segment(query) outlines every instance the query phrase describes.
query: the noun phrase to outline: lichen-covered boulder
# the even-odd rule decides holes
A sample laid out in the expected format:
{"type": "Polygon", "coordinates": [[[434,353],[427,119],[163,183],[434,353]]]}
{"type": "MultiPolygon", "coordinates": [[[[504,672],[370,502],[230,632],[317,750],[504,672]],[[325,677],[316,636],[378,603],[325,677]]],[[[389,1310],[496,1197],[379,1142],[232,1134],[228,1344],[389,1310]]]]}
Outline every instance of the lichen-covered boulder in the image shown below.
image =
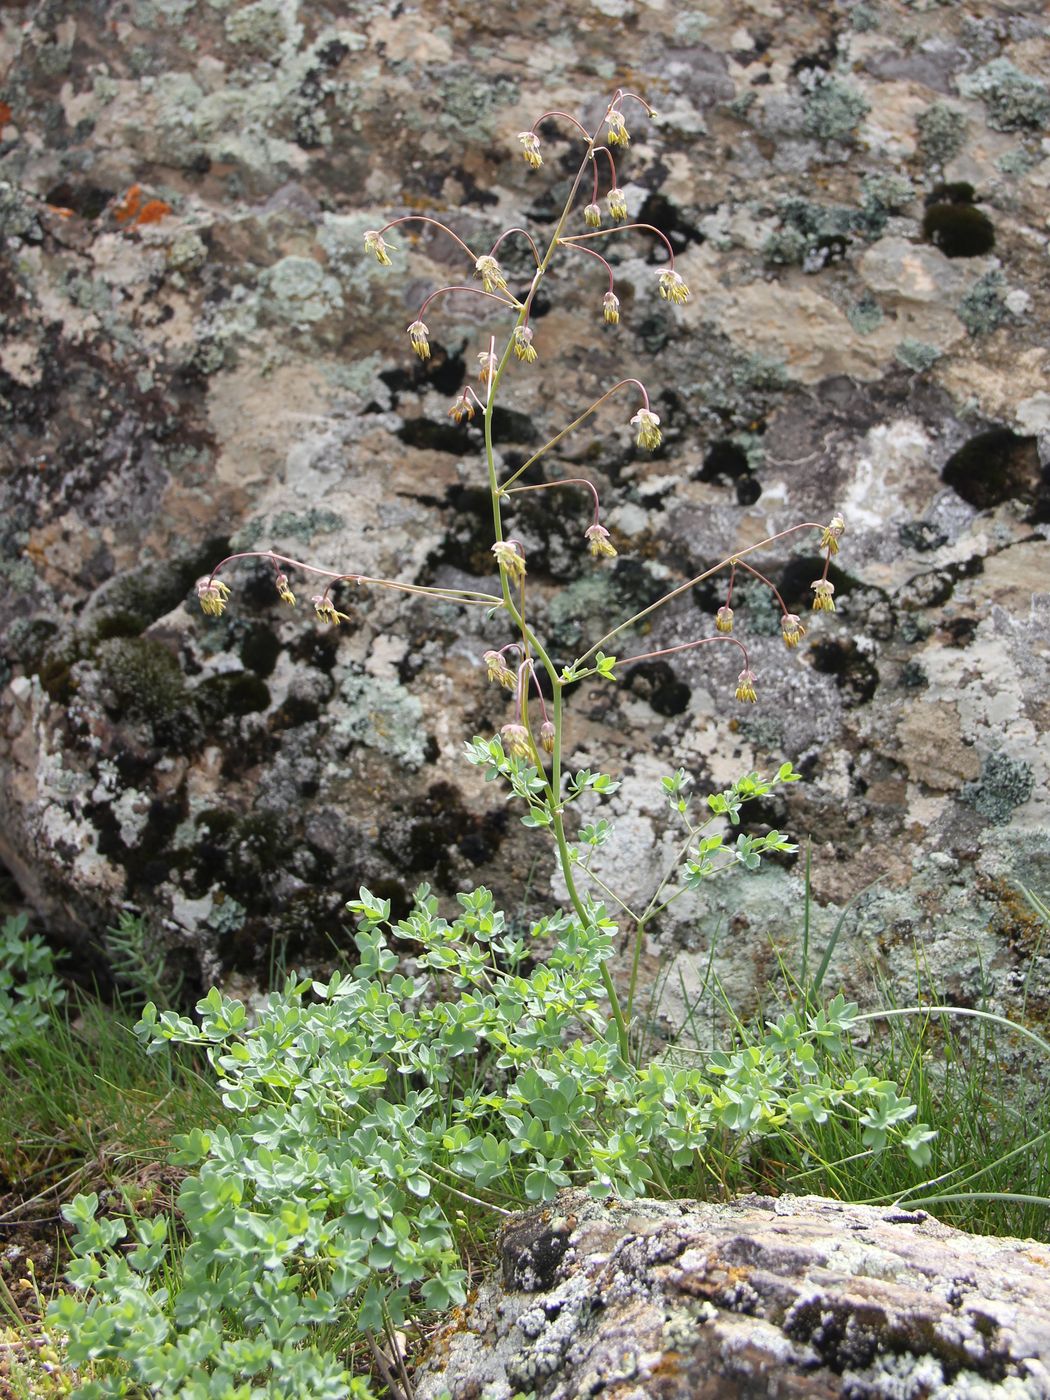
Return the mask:
{"type": "MultiPolygon", "coordinates": [[[[618,686],[583,685],[568,703],[565,760],[625,779],[605,812],[615,832],[594,866],[644,903],[672,848],[659,777],[682,765],[701,793],[790,758],[807,778],[759,817],[813,843],[814,938],[826,937],[850,896],[859,896],[830,975],[861,996],[873,955],[897,995],[910,995],[917,941],[951,999],[1050,1010],[1050,970],[1018,887],[1050,887],[1049,547],[1046,238],[1048,41],[1039,5],[781,4],[711,0],[702,12],[629,0],[570,0],[575,46],[547,9],[350,3],[338,15],[289,0],[131,0],[116,18],[110,5],[51,0],[0,10],[0,856],[55,936],[83,948],[125,909],[141,912],[191,987],[212,976],[264,976],[277,961],[318,963],[347,943],[342,901],[367,882],[401,909],[424,878],[443,896],[485,882],[510,909],[544,910],[559,890],[535,837],[460,758],[463,741],[507,721],[506,695],[486,686],[480,654],[509,635],[487,614],[347,586],[340,629],[317,629],[302,579],[293,615],[258,563],[226,575],[235,592],[224,618],[200,615],[193,581],[228,551],[256,547],[414,585],[489,586],[490,520],[479,428],[447,416],[496,323],[469,297],[433,303],[430,361],[414,360],[404,331],[429,291],[473,272],[433,225],[398,228],[393,269],[364,255],[362,233],[404,213],[433,213],[485,247],[510,223],[550,230],[574,155],[572,128],[543,124],[544,167],[530,170],[515,136],[547,108],[599,118],[609,90],[629,78],[658,108],[618,159],[631,218],[668,239],[693,298],[678,308],[659,300],[666,245],[644,229],[607,242],[623,315],[603,324],[604,274],[592,258],[557,266],[534,309],[536,364],[511,367],[494,427],[498,463],[509,472],[617,379],[643,378],[665,429],[659,452],[639,459],[626,405],[605,408],[540,463],[549,476],[592,476],[620,556],[595,563],[586,552],[587,506],[569,492],[519,496],[509,520],[528,551],[532,618],[566,663],[615,623],[748,542],[841,508],[848,528],[833,574],[838,605],[786,657],[766,592],[743,579],[733,600],[758,680],[758,705],[736,706],[734,649],[687,651],[621,669],[618,686]]],[[[741,1012],[802,932],[802,866],[791,859],[670,909],[651,931],[643,972],[678,955],[667,1018],[723,926],[713,968],[741,1012]]],[[[680,599],[619,653],[678,646],[707,631],[724,594],[708,583],[680,599]]],[[[762,562],[790,608],[807,609],[815,551],[803,542],[762,562]]],[[[503,244],[514,286],[531,277],[523,241],[503,244]]]]}
{"type": "Polygon", "coordinates": [[[1050,1251],[1033,1241],[973,1236],[939,1224],[921,1212],[848,1205],[815,1197],[747,1197],[723,1206],[692,1202],[595,1202],[579,1191],[507,1223],[502,1234],[502,1272],[488,1279],[460,1315],[440,1331],[412,1384],[418,1400],[508,1400],[524,1392],[540,1400],[695,1400],[700,1397],[914,1400],[1045,1400],[1050,1393],[1050,1251]]]}

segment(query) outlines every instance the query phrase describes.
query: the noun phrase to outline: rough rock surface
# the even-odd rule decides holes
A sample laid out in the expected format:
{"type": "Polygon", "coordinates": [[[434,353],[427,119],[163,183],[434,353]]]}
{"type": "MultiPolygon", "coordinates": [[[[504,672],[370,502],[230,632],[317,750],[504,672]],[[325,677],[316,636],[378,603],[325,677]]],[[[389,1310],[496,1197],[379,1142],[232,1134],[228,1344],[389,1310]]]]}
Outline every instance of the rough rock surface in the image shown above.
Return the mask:
{"type": "MultiPolygon", "coordinates": [[[[534,617],[564,661],[629,611],[753,538],[841,507],[850,526],[835,578],[840,606],[787,658],[762,595],[744,586],[737,616],[759,677],[759,704],[743,714],[731,698],[737,661],[708,649],[638,666],[615,687],[582,686],[569,705],[568,759],[626,780],[605,814],[616,824],[605,867],[643,897],[670,846],[658,778],[681,764],[703,792],[790,756],[808,779],[758,816],[814,843],[815,938],[827,934],[846,900],[881,878],[855,905],[831,976],[863,995],[873,963],[907,995],[919,941],[946,997],[1005,1005],[1023,984],[1029,1016],[1050,1015],[1050,974],[1016,887],[1050,885],[1048,433],[1048,39],[1043,5],[712,2],[701,12],[652,0],[573,0],[564,14],[542,6],[216,0],[44,0],[0,12],[0,534],[0,855],[56,936],[95,939],[121,908],[141,910],[190,979],[264,972],[275,957],[322,962],[344,934],[341,904],[364,881],[401,906],[424,877],[442,893],[486,882],[514,909],[546,903],[549,867],[513,812],[459,760],[462,740],[506,722],[505,695],[485,686],[479,653],[507,637],[482,615],[373,593],[345,600],[353,621],[331,633],[280,606],[265,568],[244,567],[225,618],[205,620],[191,598],[194,579],[229,548],[255,545],[406,582],[480,587],[492,578],[477,425],[453,429],[446,412],[493,325],[470,298],[433,306],[431,362],[413,362],[403,330],[432,286],[465,275],[454,246],[431,228],[400,234],[394,270],[363,258],[361,232],[405,212],[436,213],[485,246],[509,223],[549,227],[573,165],[571,133],[545,125],[545,167],[529,171],[514,138],[545,108],[568,107],[595,121],[617,83],[644,90],[660,114],[636,121],[619,170],[632,215],[662,228],[694,297],[679,310],[654,298],[662,245],[642,233],[611,249],[624,318],[617,329],[600,323],[601,274],[568,263],[550,279],[534,320],[540,362],[510,377],[497,437],[508,468],[620,376],[644,377],[668,433],[657,456],[640,462],[623,406],[603,412],[547,459],[549,475],[593,474],[621,557],[596,570],[582,546],[587,512],[570,493],[523,499],[512,524],[529,551],[534,617]]],[[[741,1012],[801,934],[801,867],[788,863],[724,886],[661,925],[652,958],[679,951],[686,992],[720,927],[713,967],[741,1012]]],[[[676,645],[707,629],[721,596],[708,587],[657,618],[644,646],[676,645]]],[[[803,548],[766,561],[789,604],[805,607],[814,555],[803,548]]],[[[520,246],[506,245],[513,278],[526,277],[520,246]]]]}
{"type": "Polygon", "coordinates": [[[1050,1395],[1050,1253],[1031,1241],[976,1237],[942,1226],[920,1213],[842,1204],[815,1197],[748,1197],[723,1206],[683,1202],[594,1203],[582,1191],[508,1223],[502,1238],[502,1277],[487,1281],[462,1314],[440,1334],[413,1383],[418,1400],[509,1400],[517,1393],[532,1393],[536,1400],[698,1400],[703,1397],[841,1397],[845,1400],[992,1400],[1043,1400],[1050,1395]]]}

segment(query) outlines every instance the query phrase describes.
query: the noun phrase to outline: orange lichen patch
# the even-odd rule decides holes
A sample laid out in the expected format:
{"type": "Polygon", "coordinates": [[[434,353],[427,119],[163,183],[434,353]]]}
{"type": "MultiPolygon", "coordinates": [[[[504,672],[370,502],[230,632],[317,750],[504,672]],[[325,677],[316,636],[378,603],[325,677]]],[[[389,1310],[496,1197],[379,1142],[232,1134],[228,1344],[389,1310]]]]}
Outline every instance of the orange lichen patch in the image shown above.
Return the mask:
{"type": "Polygon", "coordinates": [[[134,222],[136,226],[154,223],[158,222],[172,212],[171,206],[160,199],[151,199],[144,204],[134,222]]]}
{"type": "Polygon", "coordinates": [[[6,125],[11,121],[12,115],[12,110],[9,104],[0,99],[0,128],[6,125]]]}
{"type": "Polygon", "coordinates": [[[62,219],[68,219],[74,216],[74,211],[66,207],[51,204],[47,204],[46,208],[48,212],[62,219]]]}
{"type": "Polygon", "coordinates": [[[113,216],[116,222],[126,227],[135,227],[158,222],[172,212],[171,205],[157,198],[144,200],[144,193],[140,184],[134,184],[113,209],[113,216]]]}
{"type": "Polygon", "coordinates": [[[131,186],[122,199],[114,208],[113,215],[116,221],[121,224],[129,223],[135,220],[142,206],[142,187],[137,184],[131,186]]]}

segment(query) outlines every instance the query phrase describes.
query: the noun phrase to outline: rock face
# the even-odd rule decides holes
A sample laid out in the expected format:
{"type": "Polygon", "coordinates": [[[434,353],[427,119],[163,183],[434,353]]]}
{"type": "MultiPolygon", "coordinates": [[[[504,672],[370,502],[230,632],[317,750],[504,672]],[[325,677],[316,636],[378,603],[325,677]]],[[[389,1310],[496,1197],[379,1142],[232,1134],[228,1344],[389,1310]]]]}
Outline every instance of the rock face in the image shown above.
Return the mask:
{"type": "MultiPolygon", "coordinates": [[[[141,911],[188,979],[264,974],[275,958],[319,963],[346,940],[341,903],[366,882],[401,908],[423,878],[443,894],[485,882],[512,908],[540,913],[558,893],[538,839],[459,757],[463,741],[507,722],[506,695],[485,685],[480,653],[509,639],[485,613],[345,588],[341,629],[317,630],[299,577],[299,612],[282,607],[265,566],[230,572],[235,595],[224,618],[201,617],[192,583],[227,551],[255,546],[410,584],[488,587],[492,574],[479,427],[450,423],[448,409],[497,325],[482,302],[449,296],[428,310],[433,358],[414,361],[404,331],[432,287],[470,277],[453,243],[429,225],[396,229],[393,270],[364,257],[361,234],[404,212],[436,214],[482,247],[513,223],[549,232],[574,166],[572,128],[543,124],[544,167],[529,170],[515,136],[547,108],[567,108],[596,123],[616,83],[645,89],[659,116],[635,119],[617,170],[633,218],[663,232],[694,295],[679,309],[655,295],[665,245],[645,230],[606,242],[624,312],[619,327],[602,324],[603,271],[590,259],[566,260],[548,281],[534,320],[538,364],[512,366],[495,435],[501,469],[514,467],[620,377],[644,378],[666,431],[659,453],[639,461],[625,401],[604,410],[544,459],[547,477],[592,475],[620,556],[595,567],[582,540],[589,509],[569,491],[521,497],[511,525],[528,550],[533,620],[566,663],[616,622],[752,540],[841,508],[849,528],[834,576],[839,607],[785,657],[767,595],[745,583],[733,600],[758,678],[758,706],[734,705],[735,649],[686,651],[624,671],[619,686],[582,686],[569,702],[566,761],[626,780],[604,812],[615,829],[595,868],[644,901],[672,846],[659,777],[682,765],[702,793],[791,757],[808,779],[759,815],[812,844],[817,938],[862,889],[830,976],[863,996],[871,962],[908,997],[918,941],[948,998],[1003,1004],[1023,984],[1029,1014],[1050,1013],[1050,973],[1016,889],[1050,886],[1050,553],[1048,518],[1047,40],[1042,6],[710,2],[702,13],[632,0],[571,0],[564,24],[546,8],[222,0],[131,0],[126,6],[47,0],[0,13],[0,576],[0,855],[53,933],[76,945],[97,938],[122,908],[141,911]]],[[[671,907],[653,954],[679,956],[686,995],[718,927],[730,927],[711,964],[741,1012],[801,935],[801,869],[789,862],[671,907]]],[[[655,618],[635,650],[672,647],[710,631],[720,589],[704,585],[655,618]]],[[[806,610],[816,556],[807,543],[763,561],[790,608],[806,610]]],[[[529,284],[524,243],[503,244],[514,287],[529,284]]]]}
{"type": "Polygon", "coordinates": [[[537,1400],[697,1400],[701,1397],[840,1397],[844,1400],[961,1400],[965,1397],[1043,1400],[1050,1395],[1050,1252],[1030,1241],[969,1236],[916,1213],[841,1204],[823,1199],[747,1197],[725,1206],[680,1202],[595,1203],[582,1193],[568,1193],[552,1208],[509,1220],[502,1237],[503,1276],[486,1282],[461,1316],[440,1334],[413,1385],[419,1400],[504,1400],[531,1391],[537,1400]]]}

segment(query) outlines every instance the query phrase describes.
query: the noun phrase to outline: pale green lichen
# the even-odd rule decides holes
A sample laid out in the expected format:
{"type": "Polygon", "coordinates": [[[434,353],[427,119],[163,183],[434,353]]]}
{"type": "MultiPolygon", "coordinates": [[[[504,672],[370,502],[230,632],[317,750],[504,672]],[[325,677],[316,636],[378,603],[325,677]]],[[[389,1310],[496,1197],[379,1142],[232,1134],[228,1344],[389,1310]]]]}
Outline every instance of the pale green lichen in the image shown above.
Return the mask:
{"type": "Polygon", "coordinates": [[[850,140],[870,109],[870,105],[859,90],[851,84],[831,76],[815,85],[803,98],[803,130],[809,135],[823,142],[850,140]]]}
{"type": "Polygon", "coordinates": [[[1006,753],[998,752],[988,756],[983,763],[980,777],[964,785],[961,795],[963,801],[994,825],[1009,824],[1014,810],[1030,799],[1034,786],[1033,770],[1027,762],[1011,759],[1006,753]]]}
{"type": "Polygon", "coordinates": [[[355,671],[344,678],[339,691],[347,710],[335,723],[334,734],[337,739],[363,744],[398,760],[409,768],[419,768],[425,759],[427,735],[424,729],[422,704],[416,696],[394,681],[355,671]]]}
{"type": "Polygon", "coordinates": [[[965,114],[959,109],[944,102],[935,102],[919,115],[917,122],[919,151],[926,165],[943,166],[957,155],[964,143],[969,124],[965,114]]]}
{"type": "Polygon", "coordinates": [[[996,58],[974,72],[960,77],[958,87],[965,96],[978,98],[985,103],[987,124],[999,131],[1038,130],[1050,124],[1050,91],[1042,80],[1021,71],[1005,58],[996,58]]]}
{"type": "Polygon", "coordinates": [[[942,357],[943,352],[936,347],[914,338],[905,338],[895,348],[895,358],[906,367],[916,372],[926,372],[942,357]]]}
{"type": "Polygon", "coordinates": [[[292,255],[282,259],[265,273],[262,280],[270,298],[267,304],[280,318],[294,325],[308,325],[318,322],[334,312],[342,310],[344,304],[339,284],[321,265],[311,258],[292,255]]]}
{"type": "Polygon", "coordinates": [[[994,269],[978,280],[963,297],[956,309],[956,313],[971,335],[986,334],[1001,325],[1008,315],[1005,295],[1006,281],[1000,269],[994,269]]]}
{"type": "Polygon", "coordinates": [[[1016,177],[1025,177],[1040,161],[1040,157],[1020,146],[1003,154],[996,162],[997,167],[1004,175],[1016,177]]]}
{"type": "Polygon", "coordinates": [[[283,538],[293,538],[309,544],[318,533],[328,533],[340,529],[344,524],[343,517],[328,509],[312,507],[304,512],[283,511],[275,515],[270,522],[270,529],[272,533],[283,538]]]}
{"type": "Polygon", "coordinates": [[[207,923],[214,932],[221,934],[235,933],[243,927],[247,914],[247,909],[232,896],[220,891],[216,896],[207,923]]]}
{"type": "Polygon", "coordinates": [[[881,325],[884,318],[882,310],[876,301],[870,295],[866,295],[859,301],[850,306],[847,312],[847,317],[854,330],[860,335],[870,335],[881,325]]]}

